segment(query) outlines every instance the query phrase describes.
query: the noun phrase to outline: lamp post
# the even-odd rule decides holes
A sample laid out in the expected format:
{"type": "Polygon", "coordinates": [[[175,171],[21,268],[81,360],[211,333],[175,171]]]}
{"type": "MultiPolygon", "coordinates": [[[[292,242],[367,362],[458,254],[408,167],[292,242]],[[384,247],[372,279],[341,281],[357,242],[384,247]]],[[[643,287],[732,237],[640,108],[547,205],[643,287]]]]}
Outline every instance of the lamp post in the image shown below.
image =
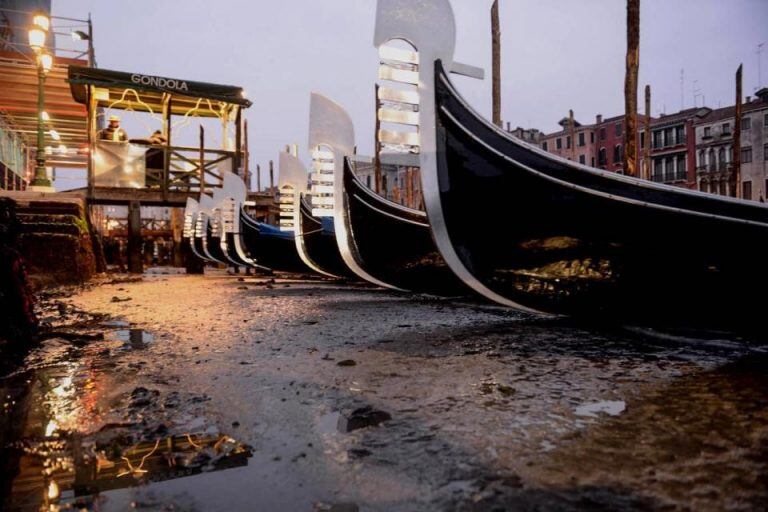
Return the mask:
{"type": "Polygon", "coordinates": [[[50,27],[50,20],[46,14],[35,14],[33,18],[33,26],[29,31],[29,40],[30,46],[36,54],[36,60],[38,80],[38,103],[37,114],[38,120],[36,162],[34,177],[29,190],[42,191],[53,191],[52,183],[48,178],[46,170],[45,143],[45,81],[47,72],[51,69],[53,62],[53,56],[44,50],[46,37],[50,27]]]}

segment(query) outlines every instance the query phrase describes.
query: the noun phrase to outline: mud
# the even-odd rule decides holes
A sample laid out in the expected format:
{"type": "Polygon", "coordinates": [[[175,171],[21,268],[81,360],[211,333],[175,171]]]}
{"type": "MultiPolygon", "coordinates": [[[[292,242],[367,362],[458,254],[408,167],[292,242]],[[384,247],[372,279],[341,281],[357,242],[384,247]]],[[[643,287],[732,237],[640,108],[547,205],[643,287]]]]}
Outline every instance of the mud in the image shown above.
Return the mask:
{"type": "Polygon", "coordinates": [[[768,501],[768,378],[765,373],[768,345],[722,334],[660,333],[635,329],[602,329],[557,319],[533,317],[485,304],[406,296],[364,287],[280,276],[275,279],[233,277],[221,273],[202,276],[148,275],[138,282],[115,282],[48,296],[41,302],[41,318],[54,334],[14,366],[9,364],[2,380],[2,490],[6,510],[66,509],[121,510],[132,507],[142,510],[564,510],[587,509],[757,510],[768,501]]]}

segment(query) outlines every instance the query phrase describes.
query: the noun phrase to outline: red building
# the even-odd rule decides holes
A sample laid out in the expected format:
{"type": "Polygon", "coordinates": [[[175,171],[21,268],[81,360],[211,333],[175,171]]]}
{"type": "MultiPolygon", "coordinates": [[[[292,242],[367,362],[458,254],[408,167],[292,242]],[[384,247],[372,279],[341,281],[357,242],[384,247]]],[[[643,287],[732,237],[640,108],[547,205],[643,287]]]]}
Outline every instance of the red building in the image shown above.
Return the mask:
{"type": "MultiPolygon", "coordinates": [[[[610,171],[615,172],[623,173],[624,139],[624,115],[603,119],[599,113],[596,117],[596,122],[594,126],[595,136],[596,167],[610,171]]],[[[638,144],[641,142],[638,136],[638,144]]]]}
{"type": "Polygon", "coordinates": [[[591,125],[584,126],[574,119],[573,131],[571,130],[569,118],[564,118],[558,123],[562,128],[562,130],[549,134],[543,135],[540,139],[540,145],[543,150],[582,164],[594,167],[596,165],[595,158],[595,133],[591,125]],[[571,140],[572,135],[576,140],[571,140]]]}
{"type": "Polygon", "coordinates": [[[652,120],[651,125],[652,138],[651,143],[651,180],[671,184],[693,189],[697,189],[696,166],[696,142],[694,126],[700,119],[710,113],[711,109],[705,107],[689,108],[670,115],[663,114],[658,118],[652,120]]]}

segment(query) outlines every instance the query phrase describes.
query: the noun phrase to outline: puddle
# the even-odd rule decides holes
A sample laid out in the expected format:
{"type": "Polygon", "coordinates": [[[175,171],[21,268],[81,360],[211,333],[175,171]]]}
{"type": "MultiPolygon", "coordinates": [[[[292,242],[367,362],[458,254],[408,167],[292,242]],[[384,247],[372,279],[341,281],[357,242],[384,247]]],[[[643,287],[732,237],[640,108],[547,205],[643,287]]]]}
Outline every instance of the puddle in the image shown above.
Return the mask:
{"type": "MultiPolygon", "coordinates": [[[[58,361],[21,371],[0,380],[0,394],[4,397],[0,421],[0,509],[21,511],[104,510],[104,496],[109,495],[108,501],[114,510],[125,510],[132,502],[117,499],[113,494],[121,489],[246,466],[252,453],[250,446],[215,431],[191,430],[180,434],[177,426],[172,433],[166,418],[148,432],[145,424],[125,415],[105,413],[107,391],[124,383],[130,377],[99,368],[110,363],[99,357],[101,347],[97,342],[79,351],[63,363],[58,361]]],[[[147,341],[141,329],[129,329],[119,333],[127,343],[147,341]]],[[[30,360],[45,359],[45,354],[30,354],[30,360]]],[[[148,408],[148,412],[154,417],[154,409],[148,408]]]]}
{"type": "Polygon", "coordinates": [[[155,339],[152,334],[142,329],[134,328],[129,329],[120,329],[115,332],[115,337],[116,339],[125,343],[124,347],[130,349],[139,349],[144,348],[149,344],[153,343],[155,339]]]}
{"type": "Polygon", "coordinates": [[[581,405],[575,409],[575,414],[578,416],[591,417],[597,417],[601,414],[607,414],[611,416],[617,416],[625,410],[626,406],[625,401],[603,401],[599,402],[581,405]]]}
{"type": "Polygon", "coordinates": [[[340,412],[334,410],[333,412],[327,413],[321,416],[317,422],[316,427],[317,431],[322,435],[333,435],[337,434],[341,431],[339,427],[341,421],[343,421],[343,417],[340,412]]]}

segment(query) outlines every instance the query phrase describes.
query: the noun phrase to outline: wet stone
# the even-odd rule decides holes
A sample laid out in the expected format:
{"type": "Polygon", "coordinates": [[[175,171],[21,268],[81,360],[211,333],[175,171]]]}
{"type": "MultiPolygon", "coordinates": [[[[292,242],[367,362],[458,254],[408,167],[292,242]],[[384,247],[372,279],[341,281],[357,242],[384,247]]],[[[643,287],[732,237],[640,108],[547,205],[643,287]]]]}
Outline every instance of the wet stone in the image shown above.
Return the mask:
{"type": "Polygon", "coordinates": [[[130,399],[130,407],[135,408],[145,407],[151,404],[159,395],[159,390],[152,390],[142,387],[137,387],[131,392],[130,399]]]}
{"type": "Polygon", "coordinates": [[[387,421],[391,420],[391,415],[387,412],[375,409],[370,406],[366,406],[354,410],[348,415],[343,414],[339,416],[338,423],[338,430],[342,432],[348,433],[356,430],[379,425],[387,421]]]}

